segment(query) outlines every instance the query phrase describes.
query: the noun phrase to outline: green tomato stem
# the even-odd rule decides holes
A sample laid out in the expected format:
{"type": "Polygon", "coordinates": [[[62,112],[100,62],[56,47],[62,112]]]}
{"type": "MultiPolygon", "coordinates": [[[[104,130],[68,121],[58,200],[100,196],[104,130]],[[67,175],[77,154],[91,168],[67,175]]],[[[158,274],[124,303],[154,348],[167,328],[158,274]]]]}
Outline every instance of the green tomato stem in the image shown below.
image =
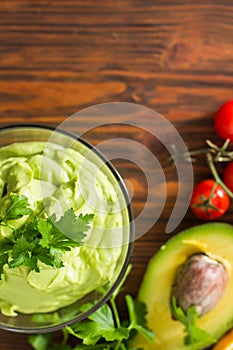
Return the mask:
{"type": "Polygon", "coordinates": [[[214,166],[214,161],[212,156],[211,153],[207,153],[206,155],[208,164],[212,174],[217,184],[219,184],[225,191],[229,196],[231,198],[233,198],[233,194],[232,192],[224,183],[220,178],[216,169],[215,164],[214,166]]]}
{"type": "Polygon", "coordinates": [[[190,151],[187,152],[187,155],[194,156],[194,155],[207,154],[205,153],[209,152],[209,148],[201,148],[203,149],[199,149],[190,151]]]}

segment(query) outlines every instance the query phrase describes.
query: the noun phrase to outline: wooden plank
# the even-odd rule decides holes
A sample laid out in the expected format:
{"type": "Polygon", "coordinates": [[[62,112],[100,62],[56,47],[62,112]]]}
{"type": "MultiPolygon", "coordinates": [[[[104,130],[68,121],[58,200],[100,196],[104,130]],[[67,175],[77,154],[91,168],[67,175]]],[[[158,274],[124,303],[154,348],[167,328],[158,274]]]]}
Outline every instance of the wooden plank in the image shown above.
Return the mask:
{"type": "MultiPolygon", "coordinates": [[[[233,88],[233,4],[231,0],[218,1],[186,0],[173,1],[123,0],[114,1],[74,0],[63,1],[57,0],[10,0],[0,2],[0,125],[27,122],[48,124],[58,126],[68,117],[83,108],[100,103],[119,101],[141,104],[159,112],[172,122],[190,149],[204,147],[207,136],[221,145],[221,140],[216,136],[213,126],[213,115],[222,102],[232,98],[233,88]]],[[[135,297],[149,259],[169,236],[163,232],[176,200],[177,190],[177,178],[173,168],[166,161],[167,152],[161,147],[157,147],[145,133],[134,128],[116,126],[104,126],[84,136],[96,146],[107,138],[121,137],[130,138],[151,149],[155,153],[162,165],[167,179],[167,199],[160,218],[148,232],[136,241],[132,262],[134,267],[127,284],[127,291],[135,297]]],[[[114,160],[114,163],[122,175],[130,181],[133,189],[133,204],[136,217],[142,211],[146,201],[147,187],[146,181],[136,165],[125,161],[114,160]]],[[[0,331],[0,350],[29,350],[28,335],[0,331]]],[[[194,168],[195,182],[210,175],[203,158],[194,168]]],[[[200,222],[188,211],[184,219],[172,234],[200,222]]],[[[231,210],[224,217],[224,221],[231,222],[231,210]]],[[[110,118],[109,122],[116,122],[115,118],[110,118]]],[[[121,148],[126,145],[122,141],[121,148]]]]}

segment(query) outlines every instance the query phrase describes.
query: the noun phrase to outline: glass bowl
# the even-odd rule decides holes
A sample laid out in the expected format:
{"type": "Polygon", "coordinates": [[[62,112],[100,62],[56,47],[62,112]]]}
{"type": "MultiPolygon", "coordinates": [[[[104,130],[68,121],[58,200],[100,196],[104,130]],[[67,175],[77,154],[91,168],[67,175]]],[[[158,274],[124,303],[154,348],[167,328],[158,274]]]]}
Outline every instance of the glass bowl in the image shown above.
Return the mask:
{"type": "MultiPolygon", "coordinates": [[[[34,193],[36,186],[40,183],[40,199],[48,216],[57,210],[67,210],[71,207],[72,194],[78,192],[75,210],[84,215],[90,211],[94,213],[93,223],[87,234],[81,247],[77,248],[79,252],[69,262],[70,268],[62,267],[63,274],[60,278],[55,269],[49,266],[44,274],[43,267],[40,272],[28,271],[26,267],[8,268],[4,270],[3,277],[0,283],[0,329],[28,333],[38,333],[56,331],[68,325],[81,321],[95,311],[109,299],[123,277],[128,265],[132,252],[134,237],[134,230],[132,209],[129,196],[123,181],[117,171],[105,157],[94,147],[84,140],[69,132],[44,125],[32,124],[17,124],[0,127],[0,170],[5,168],[1,160],[5,159],[5,164],[10,164],[17,153],[17,162],[27,162],[26,167],[32,169],[33,181],[30,185],[25,185],[24,189],[16,188],[19,194],[34,193]],[[22,287],[12,271],[18,272],[19,268],[25,278],[27,286],[22,287]],[[56,200],[50,198],[54,196],[47,191],[49,180],[55,186],[56,200]],[[53,161],[54,167],[50,169],[50,163],[46,161],[49,156],[53,161]],[[43,282],[42,274],[48,275],[51,280],[43,282]],[[41,289],[39,299],[34,293],[34,289],[41,289]],[[20,299],[25,306],[26,311],[18,305],[20,299]],[[56,166],[57,159],[63,166],[56,166]],[[76,156],[70,161],[69,154],[76,156]],[[48,201],[57,205],[48,206],[48,201]],[[67,287],[63,291],[63,281],[67,287]],[[73,185],[71,194],[71,180],[73,185]],[[5,307],[8,302],[10,307],[5,307]],[[10,270],[11,276],[7,276],[10,270]],[[68,290],[71,284],[71,292],[68,290]],[[43,151],[38,146],[43,147],[43,151]]],[[[13,176],[9,170],[7,181],[11,181],[20,174],[16,170],[13,176]]],[[[4,184],[0,198],[3,202],[8,184],[4,184]]]]}

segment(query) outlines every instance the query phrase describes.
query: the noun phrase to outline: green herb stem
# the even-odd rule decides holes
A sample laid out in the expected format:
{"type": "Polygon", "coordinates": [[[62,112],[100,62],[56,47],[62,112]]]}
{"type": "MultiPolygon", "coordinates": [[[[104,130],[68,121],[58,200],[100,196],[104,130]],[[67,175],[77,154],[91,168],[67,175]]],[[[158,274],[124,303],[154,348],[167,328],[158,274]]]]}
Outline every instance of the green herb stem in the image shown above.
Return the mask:
{"type": "Polygon", "coordinates": [[[122,350],[127,350],[127,349],[124,343],[122,343],[121,346],[122,350]]]}
{"type": "Polygon", "coordinates": [[[61,345],[65,345],[67,342],[69,338],[69,333],[66,328],[63,328],[62,330],[63,338],[61,344],[61,345]]]}
{"type": "MultiPolygon", "coordinates": [[[[116,327],[120,327],[121,325],[120,319],[116,304],[114,295],[113,297],[110,298],[110,301],[112,309],[113,312],[116,325],[116,327]]],[[[114,349],[115,350],[121,349],[124,350],[123,345],[121,340],[120,339],[117,343],[117,344],[114,349]]]]}
{"type": "Polygon", "coordinates": [[[122,342],[121,344],[121,341],[118,341],[116,347],[115,345],[114,350],[119,350],[121,346],[122,342]]]}
{"type": "Polygon", "coordinates": [[[110,302],[112,307],[113,312],[117,328],[118,327],[122,326],[121,325],[120,319],[116,304],[115,299],[116,298],[110,298],[110,302]]]}

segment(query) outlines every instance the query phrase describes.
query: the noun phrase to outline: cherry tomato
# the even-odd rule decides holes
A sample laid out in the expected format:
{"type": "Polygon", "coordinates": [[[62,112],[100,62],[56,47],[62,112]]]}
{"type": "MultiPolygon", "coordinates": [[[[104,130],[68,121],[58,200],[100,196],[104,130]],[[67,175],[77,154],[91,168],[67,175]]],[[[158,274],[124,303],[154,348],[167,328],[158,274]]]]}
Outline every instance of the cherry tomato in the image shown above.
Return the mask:
{"type": "Polygon", "coordinates": [[[225,192],[223,188],[212,179],[208,179],[202,181],[195,186],[191,199],[190,206],[193,213],[199,218],[203,220],[208,221],[214,220],[218,218],[224,214],[228,208],[230,203],[229,195],[225,192]]]}
{"type": "Polygon", "coordinates": [[[226,167],[223,174],[223,178],[224,182],[229,189],[233,192],[233,162],[230,162],[226,167]]]}
{"type": "Polygon", "coordinates": [[[215,115],[214,121],[214,125],[217,132],[223,139],[230,139],[231,142],[233,142],[233,100],[228,100],[230,101],[225,102],[218,110],[215,115]]]}

